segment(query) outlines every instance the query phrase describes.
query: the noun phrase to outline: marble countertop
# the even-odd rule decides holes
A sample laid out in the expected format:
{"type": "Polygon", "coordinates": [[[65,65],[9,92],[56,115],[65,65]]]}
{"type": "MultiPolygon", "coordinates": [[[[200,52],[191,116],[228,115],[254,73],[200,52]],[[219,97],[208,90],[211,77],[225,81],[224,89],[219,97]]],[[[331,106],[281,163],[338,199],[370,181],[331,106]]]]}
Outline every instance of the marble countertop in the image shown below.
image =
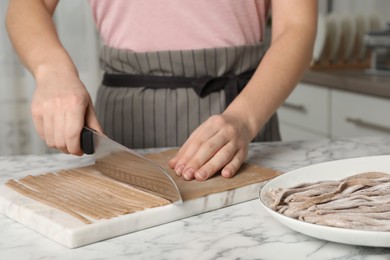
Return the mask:
{"type": "MultiPolygon", "coordinates": [[[[75,249],[68,249],[1,215],[0,216],[0,259],[271,259],[370,259],[390,259],[390,248],[359,247],[323,241],[300,234],[282,225],[269,216],[262,208],[257,200],[247,202],[180,220],[75,249]]],[[[284,172],[299,168],[311,164],[340,159],[366,156],[390,154],[390,136],[384,137],[370,137],[351,139],[341,139],[309,141],[302,141],[252,144],[247,161],[284,172]]],[[[45,167],[49,171],[74,164],[78,165],[89,158],[80,158],[61,154],[59,155],[0,157],[0,183],[26,170],[45,167]]],[[[145,150],[141,152],[151,152],[155,150],[145,150]]]]}

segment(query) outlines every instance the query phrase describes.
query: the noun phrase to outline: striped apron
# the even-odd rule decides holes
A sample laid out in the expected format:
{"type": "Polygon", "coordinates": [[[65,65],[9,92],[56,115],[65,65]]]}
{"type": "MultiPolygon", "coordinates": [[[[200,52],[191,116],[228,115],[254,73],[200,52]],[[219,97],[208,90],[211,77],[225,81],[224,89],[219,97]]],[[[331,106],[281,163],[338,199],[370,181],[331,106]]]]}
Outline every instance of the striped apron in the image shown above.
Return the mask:
{"type": "MultiPolygon", "coordinates": [[[[104,80],[98,91],[95,107],[98,118],[105,132],[109,137],[130,148],[171,147],[181,146],[195,129],[211,115],[222,113],[230,101],[228,97],[232,91],[214,87],[213,79],[223,79],[214,83],[220,85],[229,77],[225,75],[244,75],[248,72],[255,70],[264,54],[263,44],[259,44],[230,47],[193,50],[146,52],[135,52],[103,46],[101,53],[101,66],[111,80],[104,80]],[[177,79],[184,79],[188,78],[210,79],[208,86],[211,90],[205,95],[200,94],[195,87],[177,87],[177,79]],[[155,84],[160,77],[167,86],[149,86],[147,78],[154,79],[155,84]],[[134,76],[137,80],[126,85],[126,76],[130,77],[134,76]],[[121,80],[124,74],[125,81],[121,80]],[[143,79],[137,83],[139,78],[143,79]]],[[[280,136],[277,116],[275,113],[270,119],[253,141],[280,141],[280,136]]],[[[225,86],[229,85],[227,80],[225,86]]]]}

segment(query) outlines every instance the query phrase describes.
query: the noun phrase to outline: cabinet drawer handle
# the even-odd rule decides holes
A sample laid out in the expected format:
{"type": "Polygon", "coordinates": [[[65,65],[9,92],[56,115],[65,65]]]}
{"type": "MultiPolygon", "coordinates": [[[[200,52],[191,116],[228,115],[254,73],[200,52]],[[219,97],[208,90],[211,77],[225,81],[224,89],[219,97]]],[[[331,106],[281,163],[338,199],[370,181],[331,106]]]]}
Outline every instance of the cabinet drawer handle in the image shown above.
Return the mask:
{"type": "Polygon", "coordinates": [[[302,112],[305,112],[306,110],[306,109],[304,105],[296,104],[285,102],[282,106],[286,108],[302,112]]]}
{"type": "Polygon", "coordinates": [[[376,124],[374,123],[367,122],[359,118],[352,118],[348,117],[347,116],[346,121],[354,124],[361,127],[375,130],[387,133],[390,133],[390,127],[385,126],[376,124]]]}

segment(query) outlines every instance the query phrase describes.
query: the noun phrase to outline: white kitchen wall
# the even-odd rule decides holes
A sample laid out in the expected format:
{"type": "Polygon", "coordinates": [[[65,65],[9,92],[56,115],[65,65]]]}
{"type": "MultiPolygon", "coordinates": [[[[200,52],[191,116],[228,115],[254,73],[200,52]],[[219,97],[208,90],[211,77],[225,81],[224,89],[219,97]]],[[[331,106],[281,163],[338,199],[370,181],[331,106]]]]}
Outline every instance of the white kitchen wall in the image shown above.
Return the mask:
{"type": "MultiPolygon", "coordinates": [[[[5,27],[4,21],[8,4],[8,0],[0,0],[0,112],[0,155],[35,154],[47,153],[49,151],[44,143],[40,140],[33,127],[30,112],[30,107],[31,99],[34,89],[34,80],[28,71],[22,66],[11,45],[5,27]]],[[[98,65],[98,49],[99,41],[93,21],[91,12],[87,1],[60,1],[55,14],[55,21],[58,29],[59,35],[65,47],[74,60],[79,72],[81,78],[88,89],[93,99],[96,95],[97,88],[101,79],[100,72],[98,65]]]]}
{"type": "Polygon", "coordinates": [[[329,3],[328,0],[318,0],[318,5],[319,13],[322,14],[326,14],[328,11],[328,7],[329,3]]]}
{"type": "Polygon", "coordinates": [[[97,89],[101,81],[101,72],[99,68],[99,55],[100,39],[94,23],[91,10],[87,1],[60,1],[55,16],[55,20],[58,33],[62,43],[69,53],[76,65],[81,79],[86,86],[91,96],[92,100],[95,100],[97,89]]]}

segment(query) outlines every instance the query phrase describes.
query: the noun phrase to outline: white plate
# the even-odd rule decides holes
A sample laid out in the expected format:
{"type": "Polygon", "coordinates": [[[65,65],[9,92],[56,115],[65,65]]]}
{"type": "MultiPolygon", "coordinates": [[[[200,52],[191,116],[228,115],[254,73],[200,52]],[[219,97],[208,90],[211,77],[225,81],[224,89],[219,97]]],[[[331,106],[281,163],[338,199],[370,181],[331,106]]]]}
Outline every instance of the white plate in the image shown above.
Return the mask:
{"type": "Polygon", "coordinates": [[[346,14],[342,16],[341,20],[341,24],[343,33],[342,37],[344,46],[343,47],[344,51],[343,56],[344,60],[347,61],[351,58],[352,52],[353,51],[356,37],[356,25],[353,17],[349,14],[346,14]]]}
{"type": "Polygon", "coordinates": [[[348,176],[364,172],[373,171],[390,172],[390,155],[384,155],[382,156],[376,156],[347,159],[317,164],[291,171],[281,175],[273,179],[264,185],[260,192],[260,202],[269,214],[282,224],[298,232],[317,238],[340,243],[363,246],[390,247],[390,232],[384,232],[364,231],[331,227],[308,223],[285,216],[270,209],[266,200],[265,192],[271,188],[288,187],[301,183],[314,182],[326,180],[339,180],[348,176]]]}
{"type": "Polygon", "coordinates": [[[323,51],[324,45],[325,45],[327,32],[326,31],[326,19],[325,15],[319,14],[318,18],[317,27],[317,31],[316,38],[314,46],[313,55],[313,61],[315,62],[319,61],[320,58],[323,51]]]}
{"type": "Polygon", "coordinates": [[[330,47],[330,61],[335,62],[337,61],[339,49],[340,49],[340,45],[342,34],[342,29],[340,19],[340,15],[336,13],[331,13],[331,14],[327,16],[328,21],[327,28],[329,25],[330,29],[330,33],[329,35],[331,44],[330,47]]]}
{"type": "Polygon", "coordinates": [[[357,36],[357,44],[359,44],[359,48],[358,57],[359,60],[363,60],[365,57],[367,50],[363,43],[363,39],[365,34],[370,31],[370,19],[368,15],[361,14],[357,14],[356,16],[357,36]]]}

